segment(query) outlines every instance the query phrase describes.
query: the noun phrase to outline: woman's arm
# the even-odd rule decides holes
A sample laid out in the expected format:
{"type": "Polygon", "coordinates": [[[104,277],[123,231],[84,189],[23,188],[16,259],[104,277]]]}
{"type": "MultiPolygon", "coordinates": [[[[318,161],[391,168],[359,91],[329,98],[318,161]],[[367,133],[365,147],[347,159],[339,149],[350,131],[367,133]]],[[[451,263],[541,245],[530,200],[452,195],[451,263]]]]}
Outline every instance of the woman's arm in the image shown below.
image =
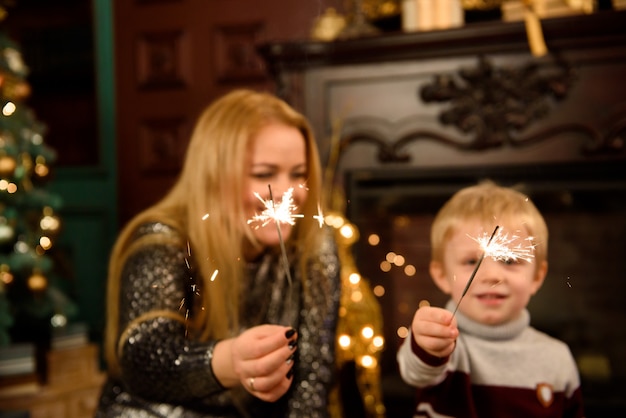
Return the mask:
{"type": "Polygon", "coordinates": [[[128,390],[147,399],[169,402],[182,402],[205,397],[223,390],[221,383],[214,376],[211,366],[215,341],[201,342],[189,340],[186,319],[186,306],[192,306],[192,302],[184,299],[194,292],[189,292],[190,278],[185,259],[186,251],[175,244],[154,243],[140,248],[128,257],[124,265],[120,279],[119,312],[119,331],[118,353],[121,372],[121,379],[128,390]]]}

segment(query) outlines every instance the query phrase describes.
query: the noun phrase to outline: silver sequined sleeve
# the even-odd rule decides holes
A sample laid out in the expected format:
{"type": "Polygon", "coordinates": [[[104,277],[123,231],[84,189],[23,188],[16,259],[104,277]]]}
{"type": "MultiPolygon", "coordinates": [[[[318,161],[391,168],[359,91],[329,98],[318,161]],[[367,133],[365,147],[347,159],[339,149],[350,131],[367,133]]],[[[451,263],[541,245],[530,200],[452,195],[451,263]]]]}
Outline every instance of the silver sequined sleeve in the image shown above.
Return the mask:
{"type": "Polygon", "coordinates": [[[213,374],[210,366],[214,342],[203,343],[190,341],[186,336],[185,312],[192,278],[186,261],[186,249],[173,244],[154,243],[142,247],[129,256],[122,269],[119,307],[120,319],[120,340],[119,345],[121,377],[126,390],[147,400],[176,403],[187,402],[203,398],[223,390],[213,374]]]}

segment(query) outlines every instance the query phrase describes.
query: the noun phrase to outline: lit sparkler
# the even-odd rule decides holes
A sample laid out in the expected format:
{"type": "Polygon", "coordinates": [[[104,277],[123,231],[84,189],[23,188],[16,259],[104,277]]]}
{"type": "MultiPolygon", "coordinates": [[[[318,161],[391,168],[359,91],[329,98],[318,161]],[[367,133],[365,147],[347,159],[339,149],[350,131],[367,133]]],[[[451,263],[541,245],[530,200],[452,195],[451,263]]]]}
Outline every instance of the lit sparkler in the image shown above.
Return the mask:
{"type": "Polygon", "coordinates": [[[283,263],[290,289],[292,286],[292,279],[290,271],[289,264],[283,237],[282,238],[281,224],[295,225],[295,218],[302,218],[303,215],[293,213],[297,208],[293,201],[293,188],[289,188],[284,194],[279,204],[274,201],[271,185],[268,185],[270,198],[267,200],[263,199],[256,191],[254,195],[264,204],[265,208],[261,214],[255,214],[248,222],[248,224],[257,223],[262,227],[273,221],[277,228],[283,263]]]}
{"type": "MultiPolygon", "coordinates": [[[[463,298],[467,292],[484,258],[489,257],[497,261],[515,261],[523,260],[527,262],[531,262],[534,255],[534,250],[535,246],[533,244],[524,246],[520,243],[514,246],[510,246],[513,242],[518,241],[520,237],[516,235],[510,235],[504,232],[502,228],[497,225],[491,235],[484,234],[480,237],[470,237],[479,244],[483,251],[465,287],[453,313],[454,316],[463,298]]],[[[533,238],[529,236],[526,241],[532,242],[533,238]]]]}
{"type": "Polygon", "coordinates": [[[294,212],[297,208],[293,201],[293,188],[289,188],[284,194],[280,203],[276,204],[272,197],[271,186],[267,185],[270,191],[270,199],[266,200],[262,198],[259,194],[255,192],[254,195],[264,204],[265,208],[260,214],[255,214],[248,222],[248,224],[257,223],[259,224],[255,227],[264,227],[273,220],[276,224],[280,232],[280,223],[294,225],[296,218],[302,218],[303,214],[294,214],[294,212]]]}
{"type": "Polygon", "coordinates": [[[463,298],[467,292],[480,266],[488,251],[491,242],[494,237],[499,230],[499,226],[496,226],[493,232],[485,245],[481,245],[483,248],[483,252],[480,257],[467,283],[457,304],[453,313],[453,317],[454,317],[463,298]]]}
{"type": "MultiPolygon", "coordinates": [[[[272,192],[271,185],[268,185],[269,193],[269,199],[263,199],[256,191],[254,194],[264,205],[264,209],[260,214],[256,214],[246,222],[249,224],[255,224],[255,228],[263,227],[267,225],[271,222],[275,223],[277,230],[281,252],[281,256],[289,288],[289,292],[292,293],[293,283],[289,262],[283,237],[282,235],[281,224],[295,225],[296,218],[303,218],[304,214],[299,214],[293,213],[298,209],[293,200],[293,187],[289,188],[283,195],[279,203],[275,202],[272,192]]],[[[312,217],[319,222],[321,228],[324,222],[324,214],[318,204],[318,214],[312,217]]],[[[289,296],[287,303],[292,302],[289,296]]]]}
{"type": "Polygon", "coordinates": [[[486,234],[479,238],[469,237],[478,243],[485,252],[487,256],[497,261],[515,261],[523,260],[527,262],[531,262],[534,254],[535,245],[532,245],[533,237],[529,237],[524,240],[532,243],[529,245],[524,245],[521,242],[514,246],[510,245],[520,239],[519,235],[505,233],[502,228],[496,227],[496,231],[490,237],[486,234]]]}

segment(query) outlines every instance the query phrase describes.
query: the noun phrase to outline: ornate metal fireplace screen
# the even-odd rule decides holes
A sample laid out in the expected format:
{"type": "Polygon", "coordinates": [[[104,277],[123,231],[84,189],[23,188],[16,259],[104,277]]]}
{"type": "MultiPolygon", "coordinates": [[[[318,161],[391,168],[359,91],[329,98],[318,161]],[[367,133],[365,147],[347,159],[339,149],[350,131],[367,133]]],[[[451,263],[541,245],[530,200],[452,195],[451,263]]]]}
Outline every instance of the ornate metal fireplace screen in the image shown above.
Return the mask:
{"type": "Polygon", "coordinates": [[[623,154],[626,135],[626,115],[623,110],[609,116],[602,125],[602,129],[583,122],[570,121],[541,129],[530,134],[524,134],[528,127],[548,116],[555,103],[565,98],[576,79],[576,71],[568,63],[554,55],[545,58],[532,60],[522,66],[509,68],[495,67],[483,56],[479,57],[479,64],[473,68],[463,68],[456,74],[438,74],[432,83],[422,86],[417,93],[418,97],[425,102],[447,102],[450,106],[438,116],[442,125],[455,127],[465,136],[462,140],[438,132],[425,130],[411,131],[392,143],[373,132],[357,132],[341,138],[339,154],[354,143],[363,142],[376,144],[379,151],[378,158],[380,162],[408,162],[409,156],[402,151],[408,143],[420,140],[432,140],[460,150],[483,150],[504,146],[523,147],[547,140],[561,134],[581,135],[586,141],[581,152],[589,156],[602,154],[609,155],[623,154]]]}

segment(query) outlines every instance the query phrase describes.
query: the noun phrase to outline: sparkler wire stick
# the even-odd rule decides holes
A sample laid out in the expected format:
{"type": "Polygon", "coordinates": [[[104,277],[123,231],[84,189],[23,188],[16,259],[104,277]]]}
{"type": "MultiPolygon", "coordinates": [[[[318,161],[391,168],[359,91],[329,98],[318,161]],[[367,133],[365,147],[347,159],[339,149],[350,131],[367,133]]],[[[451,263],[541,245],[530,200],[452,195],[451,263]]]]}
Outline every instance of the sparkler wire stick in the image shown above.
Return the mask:
{"type": "MultiPolygon", "coordinates": [[[[453,313],[453,317],[454,317],[458,309],[463,298],[466,294],[480,266],[487,253],[486,248],[481,255],[467,283],[457,304],[453,313]]],[[[487,243],[485,247],[487,248],[496,234],[499,228],[497,224],[487,243]]]]}
{"type": "MultiPolygon", "coordinates": [[[[276,219],[275,222],[277,229],[284,267],[290,289],[292,288],[292,280],[289,263],[287,256],[286,250],[280,226],[280,222],[276,219]]],[[[274,207],[274,201],[272,192],[271,185],[268,184],[269,193],[270,197],[270,201],[272,202],[272,206],[274,207]]]]}

